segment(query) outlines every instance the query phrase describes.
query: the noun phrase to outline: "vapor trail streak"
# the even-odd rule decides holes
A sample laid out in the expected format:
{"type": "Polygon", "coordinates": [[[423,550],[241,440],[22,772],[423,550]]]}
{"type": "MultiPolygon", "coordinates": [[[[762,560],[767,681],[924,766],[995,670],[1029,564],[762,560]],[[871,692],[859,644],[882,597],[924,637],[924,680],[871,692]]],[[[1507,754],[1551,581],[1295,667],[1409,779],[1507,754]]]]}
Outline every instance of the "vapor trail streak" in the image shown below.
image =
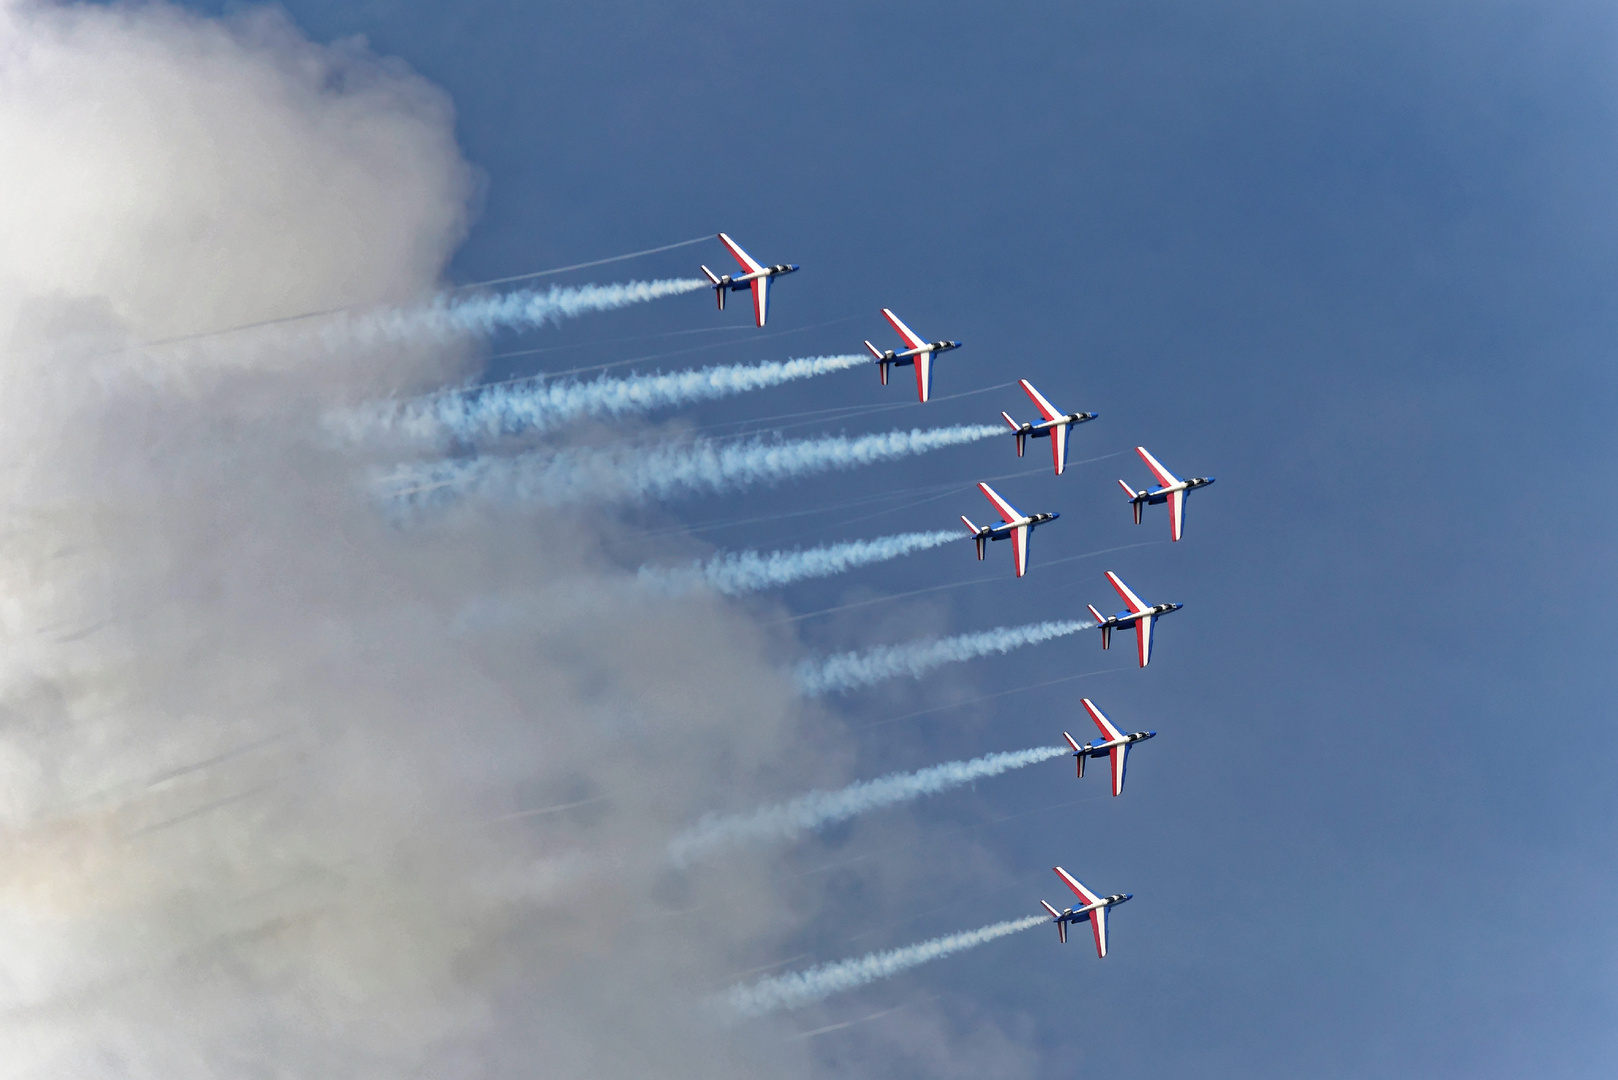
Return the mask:
{"type": "Polygon", "coordinates": [[[987,425],[966,425],[855,436],[832,436],[801,440],[756,439],[732,442],[704,440],[650,447],[624,446],[598,450],[569,449],[531,453],[509,458],[483,457],[445,461],[399,468],[380,482],[385,495],[417,501],[433,497],[475,495],[501,499],[559,504],[595,501],[635,501],[728,491],[815,473],[854,468],[999,436],[1005,429],[987,425]]]}
{"type": "Polygon", "coordinates": [[[700,279],[665,279],[644,282],[638,281],[604,285],[552,286],[545,291],[523,290],[461,298],[443,295],[425,305],[364,313],[346,320],[337,333],[360,339],[404,340],[424,334],[489,333],[499,328],[532,329],[587,313],[605,311],[705,288],[708,283],[700,279]]]}
{"type": "Polygon", "coordinates": [[[853,784],[836,791],[813,791],[784,803],[763,807],[750,814],[730,816],[708,815],[672,840],[668,848],[671,859],[680,866],[714,848],[733,843],[758,840],[787,840],[801,833],[873,810],[946,790],[1070,753],[1067,747],[1040,747],[1025,750],[995,753],[970,760],[949,762],[913,772],[900,772],[853,784]]]}
{"type": "Polygon", "coordinates": [[[487,331],[501,327],[528,329],[587,313],[612,310],[669,296],[687,293],[707,287],[708,283],[700,279],[663,279],[646,282],[636,281],[609,285],[553,286],[544,291],[520,290],[498,295],[451,301],[442,307],[457,328],[487,331]]]}
{"type": "Polygon", "coordinates": [[[706,587],[732,596],[784,585],[800,580],[833,575],[853,568],[891,559],[965,538],[963,532],[942,530],[899,534],[870,540],[850,541],[811,548],[769,552],[747,551],[719,553],[707,560],[682,567],[641,566],[637,577],[644,584],[675,596],[706,587]]]}
{"type": "Polygon", "coordinates": [[[834,994],[856,988],[937,959],[1019,932],[1048,921],[1044,915],[999,923],[853,959],[817,966],[806,971],[762,979],[750,984],[733,986],[724,996],[725,1003],[733,1013],[742,1017],[755,1017],[782,1010],[802,1007],[834,994]]]}
{"type": "Polygon", "coordinates": [[[663,279],[646,282],[634,281],[612,285],[553,286],[546,291],[518,290],[502,294],[460,298],[453,294],[474,287],[465,285],[419,305],[392,308],[352,305],[313,311],[145,342],[146,346],[161,346],[332,316],[332,323],[314,332],[329,348],[355,342],[368,343],[403,340],[427,334],[442,336],[467,332],[488,332],[498,327],[531,328],[594,311],[605,311],[707,287],[709,283],[701,279],[663,279]]]}
{"type": "Polygon", "coordinates": [[[1002,654],[1023,646],[1039,643],[1095,627],[1092,621],[1047,621],[1018,627],[1002,627],[943,639],[892,646],[880,646],[864,652],[851,652],[800,664],[796,676],[799,689],[808,697],[866,686],[890,678],[907,675],[917,678],[936,667],[994,653],[1002,654]]]}
{"type": "Polygon", "coordinates": [[[619,378],[604,375],[589,381],[524,382],[443,395],[376,414],[370,423],[417,438],[447,436],[464,440],[490,439],[549,428],[585,416],[614,417],[730,396],[853,368],[868,362],[867,356],[839,355],[745,364],[721,365],[664,374],[636,375],[619,378]]]}

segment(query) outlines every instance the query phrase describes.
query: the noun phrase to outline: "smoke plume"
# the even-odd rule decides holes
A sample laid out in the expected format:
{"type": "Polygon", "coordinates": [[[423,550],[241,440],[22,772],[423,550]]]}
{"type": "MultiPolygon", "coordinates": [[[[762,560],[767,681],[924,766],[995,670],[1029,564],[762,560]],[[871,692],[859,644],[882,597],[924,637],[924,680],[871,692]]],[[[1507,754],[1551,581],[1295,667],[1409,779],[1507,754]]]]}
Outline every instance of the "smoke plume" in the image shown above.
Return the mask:
{"type": "Polygon", "coordinates": [[[669,855],[679,865],[717,847],[746,841],[781,840],[873,810],[946,790],[1070,753],[1066,747],[1040,747],[1025,750],[990,754],[972,760],[950,762],[913,772],[897,773],[853,784],[835,792],[813,791],[785,803],[763,807],[750,814],[733,816],[707,815],[698,824],[675,837],[669,844],[669,855]]]}
{"type": "Polygon", "coordinates": [[[768,552],[747,551],[721,552],[704,561],[681,567],[642,566],[637,573],[641,582],[664,593],[677,594],[708,588],[733,596],[786,585],[800,580],[834,575],[854,568],[899,557],[962,539],[962,532],[951,530],[900,534],[868,540],[848,541],[806,549],[768,552]]]}
{"type": "Polygon", "coordinates": [[[221,1077],[594,1077],[644,1075],[711,1080],[807,1075],[807,1055],[725,1032],[687,991],[692,984],[722,985],[741,957],[775,947],[797,924],[766,868],[730,866],[679,885],[680,933],[628,940],[621,929],[668,887],[664,848],[681,824],[698,819],[711,791],[780,770],[809,720],[778,663],[791,647],[722,602],[651,595],[599,554],[600,525],[585,519],[555,538],[526,506],[482,503],[401,531],[379,515],[367,483],[391,462],[369,446],[335,445],[322,418],[365,403],[460,384],[478,371],[466,339],[495,325],[538,321],[655,293],[537,293],[441,303],[443,264],[465,233],[476,176],[456,150],[451,104],[421,77],[354,44],[312,46],[274,11],[208,20],[162,4],[43,6],[0,0],[0,146],[0,590],[0,1061],[7,1080],[217,1080],[221,1077]],[[435,313],[454,322],[443,336],[341,331],[380,310],[435,313]],[[518,625],[456,627],[467,598],[492,595],[534,614],[518,625]],[[602,599],[634,591],[632,611],[602,599]],[[287,323],[304,312],[352,313],[287,323]]]}
{"type": "Polygon", "coordinates": [[[1017,648],[1039,643],[1093,628],[1095,623],[1087,621],[1049,621],[1018,627],[1003,627],[943,639],[892,646],[879,646],[866,651],[844,653],[818,661],[806,661],[797,668],[797,685],[809,697],[854,689],[899,676],[919,677],[936,667],[992,654],[1003,654],[1017,648]]]}
{"type": "Polygon", "coordinates": [[[540,432],[582,417],[615,417],[726,397],[843,370],[868,362],[866,357],[842,355],[710,367],[672,373],[578,380],[534,381],[442,394],[394,408],[357,411],[344,419],[358,438],[373,430],[424,440],[486,441],[527,432],[540,432]]]}
{"type": "Polygon", "coordinates": [[[411,503],[430,504],[471,495],[512,504],[539,503],[553,505],[588,502],[636,502],[724,492],[822,472],[851,469],[998,436],[1004,430],[985,424],[853,436],[829,436],[798,440],[756,439],[728,442],[708,438],[674,444],[586,449],[567,448],[539,451],[511,458],[481,457],[407,466],[391,470],[377,484],[378,493],[411,503]]]}
{"type": "Polygon", "coordinates": [[[777,1011],[798,1008],[904,971],[1033,927],[1050,921],[1043,915],[1003,922],[853,959],[823,965],[801,972],[761,979],[751,984],[733,986],[724,997],[724,1004],[739,1017],[756,1017],[777,1011]]]}

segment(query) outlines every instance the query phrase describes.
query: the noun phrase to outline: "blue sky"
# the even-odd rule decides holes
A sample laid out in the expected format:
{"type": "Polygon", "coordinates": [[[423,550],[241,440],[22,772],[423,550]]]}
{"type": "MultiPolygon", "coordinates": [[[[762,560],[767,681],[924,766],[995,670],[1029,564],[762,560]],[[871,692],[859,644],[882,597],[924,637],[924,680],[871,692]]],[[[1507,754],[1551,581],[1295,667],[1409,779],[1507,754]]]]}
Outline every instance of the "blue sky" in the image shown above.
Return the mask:
{"type": "MultiPolygon", "coordinates": [[[[992,1023],[1055,1075],[1457,1077],[1606,1074],[1618,1061],[1613,1035],[1611,692],[1611,432],[1618,16],[1606,5],[1568,3],[928,5],[353,3],[288,3],[293,19],[318,41],[359,34],[449,91],[464,153],[486,173],[481,216],[451,269],[461,281],[497,277],[728,230],[761,259],[803,264],[777,291],[768,342],[741,331],[664,365],[838,352],[889,336],[876,310],[891,305],[920,332],[966,342],[936,365],[939,396],[1029,377],[1062,406],[1102,414],[1074,435],[1076,460],[1149,446],[1171,469],[1220,481],[1191,500],[1186,539],[1045,568],[1041,562],[1167,536],[1160,507],[1135,529],[1114,481],[1148,479],[1133,454],[1003,482],[1020,507],[1064,515],[1037,535],[1029,577],[1012,581],[1001,550],[980,567],[964,544],[782,593],[783,616],[982,576],[996,580],[801,621],[809,652],[1079,613],[1109,598],[1103,569],[1186,609],[1163,622],[1154,664],[877,726],[896,715],[1127,662],[1086,635],[840,700],[852,776],[1043,743],[1081,725],[1077,697],[1091,695],[1123,726],[1161,733],[1136,753],[1126,796],[1048,808],[1102,791],[1099,776],[1077,786],[1060,761],[923,804],[893,878],[846,876],[802,922],[801,950],[822,960],[1022,914],[1055,894],[1058,861],[1102,891],[1133,891],[1104,962],[1040,929],[836,1000],[827,1024],[925,1000],[964,1028],[992,1023]]],[[[949,524],[984,509],[970,482],[1020,468],[1006,440],[732,498],[693,500],[627,519],[634,526],[764,515],[959,479],[960,495],[863,522],[850,510],[733,529],[724,545],[769,547],[949,524]]],[[[604,340],[741,322],[699,295],[495,344],[509,349],[593,345],[495,362],[500,373],[610,361],[674,346],[604,340]]],[[[907,396],[862,370],[681,414],[701,425],[907,396]]],[[[1030,411],[1014,387],[874,417],[868,427],[978,420],[1030,411]]],[[[877,1019],[813,1039],[823,1073],[862,1073],[877,1019]]],[[[688,273],[724,258],[716,244],[668,253],[577,280],[688,273]]]]}

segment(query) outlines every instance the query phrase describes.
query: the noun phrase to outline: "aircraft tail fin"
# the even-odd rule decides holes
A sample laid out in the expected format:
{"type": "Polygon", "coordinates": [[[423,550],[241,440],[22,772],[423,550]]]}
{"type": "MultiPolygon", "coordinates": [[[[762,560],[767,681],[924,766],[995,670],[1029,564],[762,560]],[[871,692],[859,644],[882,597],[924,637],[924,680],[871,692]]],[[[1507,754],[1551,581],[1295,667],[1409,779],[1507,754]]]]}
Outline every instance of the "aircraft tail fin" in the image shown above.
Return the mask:
{"type": "Polygon", "coordinates": [[[1092,605],[1087,604],[1088,609],[1098,624],[1106,621],[1106,617],[1092,605]]]}
{"type": "Polygon", "coordinates": [[[723,311],[725,307],[725,300],[727,291],[718,275],[704,265],[700,267],[711,283],[715,290],[718,310],[723,311]]]}
{"type": "Polygon", "coordinates": [[[1026,446],[1027,434],[1022,425],[1018,423],[1006,412],[1002,411],[1001,414],[1006,423],[1016,435],[1016,451],[1019,458],[1024,457],[1026,446]]]}
{"type": "Polygon", "coordinates": [[[1075,752],[1077,761],[1076,772],[1077,778],[1082,779],[1084,775],[1086,755],[1083,747],[1068,733],[1064,732],[1064,737],[1075,752]]]}
{"type": "Polygon", "coordinates": [[[1145,501],[1140,498],[1142,492],[1137,492],[1123,480],[1119,479],[1118,483],[1128,496],[1132,503],[1134,523],[1139,526],[1142,522],[1142,517],[1145,501]]]}
{"type": "Polygon", "coordinates": [[[965,515],[961,515],[961,519],[972,535],[975,541],[978,561],[984,561],[986,554],[986,538],[978,527],[965,515]]]}
{"type": "Polygon", "coordinates": [[[1065,944],[1067,939],[1067,924],[1062,918],[1060,912],[1047,902],[1041,900],[1040,903],[1045,909],[1056,921],[1059,933],[1059,942],[1065,944]]]}
{"type": "Polygon", "coordinates": [[[863,342],[868,350],[875,359],[880,360],[883,358],[883,353],[867,339],[863,342]]]}

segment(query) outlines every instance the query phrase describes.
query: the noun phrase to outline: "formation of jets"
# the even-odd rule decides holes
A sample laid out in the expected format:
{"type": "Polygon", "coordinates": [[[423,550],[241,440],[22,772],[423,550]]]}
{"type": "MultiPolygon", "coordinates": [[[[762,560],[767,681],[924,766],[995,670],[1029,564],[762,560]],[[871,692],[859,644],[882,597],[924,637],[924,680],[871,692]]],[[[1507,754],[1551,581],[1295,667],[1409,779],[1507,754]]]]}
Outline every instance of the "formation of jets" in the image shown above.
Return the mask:
{"type": "MultiPolygon", "coordinates": [[[[1094,412],[1062,412],[1025,378],[1018,382],[1041,416],[1040,421],[1019,422],[1006,411],[1000,414],[1015,438],[1017,457],[1024,457],[1028,439],[1048,438],[1051,446],[1054,474],[1060,478],[1066,471],[1069,440],[1073,427],[1097,418],[1094,412]]],[[[1054,512],[1025,515],[985,482],[977,485],[1000,517],[1000,523],[980,526],[961,516],[975,544],[978,560],[985,559],[988,542],[1011,539],[1015,577],[1027,574],[1030,538],[1035,528],[1061,516],[1054,512]]],[[[864,344],[878,366],[881,385],[887,385],[891,366],[914,367],[919,402],[927,403],[931,397],[933,358],[961,346],[961,341],[927,340],[914,332],[891,309],[883,308],[882,313],[902,340],[904,348],[881,350],[868,339],[864,344]]],[[[1146,604],[1114,571],[1104,574],[1127,608],[1109,616],[1088,604],[1104,649],[1110,648],[1112,630],[1134,628],[1139,667],[1146,668],[1151,658],[1156,620],[1183,607],[1178,603],[1146,604]]],[[[1135,525],[1141,524],[1145,506],[1167,504],[1172,542],[1183,537],[1186,499],[1192,491],[1214,483],[1213,477],[1178,478],[1141,445],[1134,449],[1157,481],[1157,486],[1137,491],[1122,479],[1118,480],[1131,505],[1135,525]]],[[[1122,732],[1088,697],[1080,701],[1101,736],[1084,744],[1064,732],[1082,779],[1087,758],[1108,758],[1113,797],[1122,795],[1130,747],[1157,736],[1155,731],[1122,732]]],[[[1107,911],[1133,898],[1128,892],[1100,897],[1059,865],[1053,870],[1081,902],[1078,906],[1059,909],[1044,900],[1039,902],[1057,925],[1059,940],[1066,943],[1069,923],[1089,921],[1099,958],[1107,955],[1107,911]]],[[[725,234],[717,236],[744,271],[738,275],[718,275],[703,265],[723,311],[726,292],[752,289],[757,326],[765,326],[770,281],[800,269],[796,264],[761,265],[725,234]]]]}

